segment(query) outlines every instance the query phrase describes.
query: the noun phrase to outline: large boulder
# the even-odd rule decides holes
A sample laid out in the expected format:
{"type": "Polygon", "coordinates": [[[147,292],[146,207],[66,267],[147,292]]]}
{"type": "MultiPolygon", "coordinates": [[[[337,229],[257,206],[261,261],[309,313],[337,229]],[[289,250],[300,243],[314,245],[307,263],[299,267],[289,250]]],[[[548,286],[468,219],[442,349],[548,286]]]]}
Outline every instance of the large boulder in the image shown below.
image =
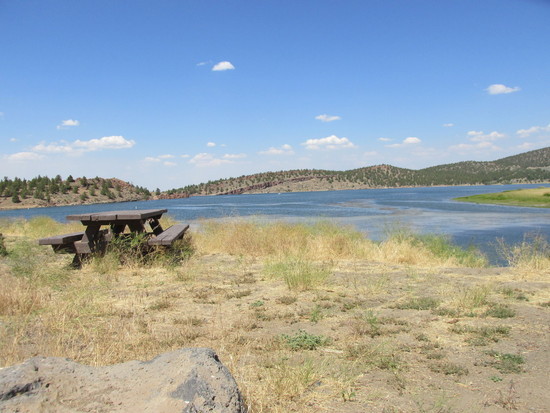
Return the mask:
{"type": "Polygon", "coordinates": [[[160,355],[148,362],[133,361],[111,366],[97,367],[85,366],[64,358],[48,357],[35,357],[21,364],[0,370],[0,412],[150,412],[154,413],[173,412],[193,413],[198,412],[211,412],[244,413],[246,409],[235,381],[227,369],[211,349],[201,348],[187,348],[160,355]]]}

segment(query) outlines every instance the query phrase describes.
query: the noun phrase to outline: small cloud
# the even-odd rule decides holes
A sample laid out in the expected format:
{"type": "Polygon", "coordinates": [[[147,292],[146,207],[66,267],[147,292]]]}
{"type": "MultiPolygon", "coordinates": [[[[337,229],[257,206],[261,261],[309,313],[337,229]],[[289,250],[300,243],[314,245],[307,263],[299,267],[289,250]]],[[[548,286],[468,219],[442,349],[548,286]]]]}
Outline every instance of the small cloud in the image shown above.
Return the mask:
{"type": "Polygon", "coordinates": [[[485,142],[481,142],[473,144],[460,144],[449,147],[449,151],[453,152],[457,152],[463,154],[465,154],[482,150],[485,151],[500,151],[501,148],[488,141],[483,141],[485,142]]]}
{"type": "Polygon", "coordinates": [[[147,157],[143,159],[145,160],[143,161],[148,162],[160,162],[160,159],[156,157],[147,157]]]}
{"type": "Polygon", "coordinates": [[[208,147],[215,147],[216,145],[217,144],[213,142],[209,142],[205,145],[208,147]]]}
{"type": "Polygon", "coordinates": [[[9,141],[12,142],[16,142],[19,140],[16,138],[10,138],[9,141]]]}
{"type": "Polygon", "coordinates": [[[212,71],[219,71],[234,70],[235,68],[233,64],[231,62],[227,61],[221,61],[213,66],[212,71]]]}
{"type": "Polygon", "coordinates": [[[47,144],[41,143],[31,148],[34,152],[49,153],[74,153],[75,151],[74,147],[70,144],[63,142],[58,143],[53,143],[47,144]]]}
{"type": "Polygon", "coordinates": [[[445,127],[451,127],[455,126],[454,123],[446,123],[441,126],[445,127]]]}
{"type": "Polygon", "coordinates": [[[470,137],[470,141],[477,142],[489,142],[504,138],[506,135],[503,134],[496,131],[494,131],[488,134],[486,134],[481,131],[470,131],[466,134],[470,137]]]}
{"type": "Polygon", "coordinates": [[[485,89],[490,95],[507,94],[515,92],[522,90],[518,87],[509,87],[502,84],[492,84],[486,89],[485,89]]]}
{"type": "Polygon", "coordinates": [[[223,155],[223,159],[227,159],[230,160],[235,159],[239,159],[246,158],[247,155],[243,153],[239,154],[225,154],[223,155]]]}
{"type": "Polygon", "coordinates": [[[341,118],[340,116],[333,116],[325,114],[323,114],[315,117],[315,119],[319,120],[323,122],[330,122],[338,120],[342,119],[341,118]]]}
{"type": "Polygon", "coordinates": [[[159,155],[158,158],[161,159],[170,159],[175,158],[175,156],[170,154],[166,154],[162,155],[159,155]]]}
{"type": "Polygon", "coordinates": [[[12,161],[33,161],[43,159],[44,157],[43,155],[35,153],[36,152],[20,152],[18,153],[12,154],[5,157],[7,160],[12,161]]]}
{"type": "Polygon", "coordinates": [[[408,137],[404,139],[403,144],[407,145],[410,144],[416,144],[421,143],[421,140],[419,138],[415,137],[408,137]]]}
{"type": "Polygon", "coordinates": [[[135,141],[126,139],[122,136],[109,136],[107,137],[103,137],[99,139],[93,139],[86,141],[77,140],[72,144],[76,147],[85,151],[94,151],[108,149],[127,149],[132,147],[135,145],[135,141]]]}
{"type": "Polygon", "coordinates": [[[62,120],[61,124],[57,126],[57,129],[65,129],[69,127],[78,126],[80,124],[78,120],[69,119],[67,120],[62,120]]]}
{"type": "Polygon", "coordinates": [[[414,137],[407,137],[401,142],[403,143],[390,144],[392,145],[386,145],[386,147],[393,148],[397,148],[406,146],[410,145],[414,145],[418,144],[422,142],[420,138],[414,137]]]}
{"type": "Polygon", "coordinates": [[[330,136],[325,138],[315,139],[309,139],[305,142],[301,144],[307,148],[305,149],[314,150],[330,150],[350,148],[354,148],[356,147],[348,138],[344,137],[340,138],[335,135],[330,136]]]}
{"type": "Polygon", "coordinates": [[[211,64],[212,62],[210,59],[209,61],[205,61],[197,63],[197,66],[203,66],[211,64]]]}
{"type": "Polygon", "coordinates": [[[389,142],[393,140],[394,139],[383,137],[378,138],[379,141],[385,142],[389,142]]]}
{"type": "Polygon", "coordinates": [[[272,147],[264,151],[260,151],[259,154],[264,155],[293,155],[294,153],[292,146],[287,144],[283,144],[280,148],[272,147]]]}
{"type": "Polygon", "coordinates": [[[527,129],[521,129],[516,132],[517,135],[521,138],[527,138],[531,136],[532,135],[546,132],[550,132],[550,124],[546,126],[534,126],[527,129]]]}
{"type": "Polygon", "coordinates": [[[190,155],[186,154],[183,154],[179,156],[182,158],[190,158],[190,155]]]}
{"type": "Polygon", "coordinates": [[[128,140],[121,136],[110,136],[97,139],[93,139],[86,141],[77,140],[73,142],[66,142],[64,141],[47,144],[41,143],[32,147],[33,152],[52,153],[69,153],[78,154],[84,152],[112,149],[124,149],[133,147],[136,141],[128,140]]]}
{"type": "Polygon", "coordinates": [[[165,161],[164,163],[163,161],[163,165],[169,167],[173,167],[178,165],[174,162],[169,161],[165,161]]]}
{"type": "Polygon", "coordinates": [[[199,167],[214,167],[219,166],[225,164],[233,163],[233,161],[228,159],[223,159],[217,158],[213,155],[208,153],[199,153],[192,158],[189,162],[199,167]]]}

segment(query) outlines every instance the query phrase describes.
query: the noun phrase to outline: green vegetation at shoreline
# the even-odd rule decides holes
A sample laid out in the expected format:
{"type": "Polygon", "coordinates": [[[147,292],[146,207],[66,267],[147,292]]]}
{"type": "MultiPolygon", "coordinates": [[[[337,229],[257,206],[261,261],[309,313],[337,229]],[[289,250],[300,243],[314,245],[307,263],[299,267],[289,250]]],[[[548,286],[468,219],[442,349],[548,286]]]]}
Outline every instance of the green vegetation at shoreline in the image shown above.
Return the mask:
{"type": "Polygon", "coordinates": [[[513,190],[496,193],[482,194],[465,197],[454,198],[457,201],[489,204],[494,204],[514,206],[546,208],[550,208],[550,187],[539,187],[541,188],[527,189],[513,190]]]}

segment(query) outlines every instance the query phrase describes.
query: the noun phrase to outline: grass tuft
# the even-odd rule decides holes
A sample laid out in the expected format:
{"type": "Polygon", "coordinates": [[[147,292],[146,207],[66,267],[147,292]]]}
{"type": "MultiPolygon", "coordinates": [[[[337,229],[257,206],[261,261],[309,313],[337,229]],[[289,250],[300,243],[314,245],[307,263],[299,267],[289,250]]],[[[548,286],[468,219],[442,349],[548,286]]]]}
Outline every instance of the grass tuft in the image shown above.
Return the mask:
{"type": "Polygon", "coordinates": [[[274,278],[282,278],[285,282],[290,290],[297,290],[302,291],[312,289],[318,285],[324,283],[331,273],[331,269],[326,265],[315,263],[309,260],[299,257],[284,257],[284,258],[267,262],[264,268],[265,273],[274,278]]]}
{"type": "Polygon", "coordinates": [[[329,343],[329,339],[321,335],[317,335],[311,334],[303,330],[301,330],[293,335],[287,335],[285,334],[281,335],[281,339],[288,348],[295,351],[300,350],[314,350],[329,343]]]}

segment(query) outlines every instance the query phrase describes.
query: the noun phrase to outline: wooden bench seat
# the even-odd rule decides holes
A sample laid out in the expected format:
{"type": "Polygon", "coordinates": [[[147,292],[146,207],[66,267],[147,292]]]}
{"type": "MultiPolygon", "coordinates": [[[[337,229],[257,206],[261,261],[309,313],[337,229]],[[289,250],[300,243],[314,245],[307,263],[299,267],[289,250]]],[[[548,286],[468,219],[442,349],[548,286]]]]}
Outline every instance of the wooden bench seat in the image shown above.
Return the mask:
{"type": "Polygon", "coordinates": [[[189,226],[185,224],[177,224],[170,227],[148,241],[148,245],[153,246],[159,246],[157,245],[167,246],[172,245],[177,239],[182,239],[189,226]]]}
{"type": "Polygon", "coordinates": [[[43,238],[38,240],[39,245],[51,245],[55,252],[59,252],[74,253],[75,251],[74,243],[81,240],[84,236],[84,232],[79,232],[75,233],[65,234],[43,238]]]}

